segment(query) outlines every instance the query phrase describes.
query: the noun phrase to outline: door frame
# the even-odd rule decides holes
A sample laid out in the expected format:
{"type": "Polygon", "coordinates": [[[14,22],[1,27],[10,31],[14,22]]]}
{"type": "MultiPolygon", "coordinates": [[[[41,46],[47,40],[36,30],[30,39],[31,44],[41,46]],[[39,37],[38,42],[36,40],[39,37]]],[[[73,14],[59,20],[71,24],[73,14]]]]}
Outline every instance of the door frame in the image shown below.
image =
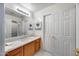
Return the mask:
{"type": "Polygon", "coordinates": [[[45,17],[53,14],[50,13],[43,16],[43,37],[45,43],[45,17]]]}
{"type": "MultiPolygon", "coordinates": [[[[48,13],[50,14],[43,15],[43,33],[44,45],[45,43],[45,17],[48,16],[52,15],[52,13],[48,13]]],[[[48,51],[43,48],[43,50],[47,52],[53,56],[52,53],[48,51]]]]}

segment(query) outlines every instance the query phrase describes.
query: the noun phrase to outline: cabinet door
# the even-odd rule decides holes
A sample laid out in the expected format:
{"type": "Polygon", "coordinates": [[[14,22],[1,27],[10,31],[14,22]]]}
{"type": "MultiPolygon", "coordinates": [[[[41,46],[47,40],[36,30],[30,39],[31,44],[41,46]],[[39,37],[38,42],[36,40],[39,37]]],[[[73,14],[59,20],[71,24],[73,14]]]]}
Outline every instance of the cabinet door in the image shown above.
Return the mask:
{"type": "Polygon", "coordinates": [[[6,56],[23,56],[23,47],[19,47],[21,48],[18,48],[7,53],[6,52],[6,56]]]}
{"type": "Polygon", "coordinates": [[[41,38],[40,38],[36,40],[35,43],[35,49],[36,53],[40,48],[41,44],[41,38]]]}
{"type": "Polygon", "coordinates": [[[31,43],[25,45],[24,48],[24,56],[30,56],[34,55],[35,51],[35,42],[31,42],[31,43]]]}

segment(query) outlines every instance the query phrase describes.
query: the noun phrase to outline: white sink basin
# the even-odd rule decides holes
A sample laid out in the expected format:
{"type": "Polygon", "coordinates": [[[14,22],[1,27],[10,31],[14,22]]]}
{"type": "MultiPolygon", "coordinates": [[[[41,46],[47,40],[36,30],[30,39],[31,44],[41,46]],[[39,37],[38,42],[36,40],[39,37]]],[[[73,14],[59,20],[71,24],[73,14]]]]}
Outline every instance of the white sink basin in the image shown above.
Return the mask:
{"type": "Polygon", "coordinates": [[[12,45],[21,43],[20,39],[18,42],[18,40],[16,41],[5,43],[5,46],[11,46],[12,45]]]}

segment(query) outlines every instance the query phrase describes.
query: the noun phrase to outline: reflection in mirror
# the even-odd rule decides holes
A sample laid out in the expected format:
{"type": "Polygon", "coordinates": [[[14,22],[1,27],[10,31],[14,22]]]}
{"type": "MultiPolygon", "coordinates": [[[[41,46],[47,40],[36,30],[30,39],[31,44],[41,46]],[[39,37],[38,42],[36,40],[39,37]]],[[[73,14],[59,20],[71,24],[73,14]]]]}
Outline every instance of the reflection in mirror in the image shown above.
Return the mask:
{"type": "Polygon", "coordinates": [[[16,12],[8,8],[8,9],[5,10],[5,37],[6,39],[15,37],[24,35],[25,34],[24,31],[25,26],[24,28],[25,21],[24,16],[22,16],[16,12]]]}
{"type": "Polygon", "coordinates": [[[18,25],[16,21],[12,21],[12,31],[11,36],[13,37],[17,36],[18,25]]]}

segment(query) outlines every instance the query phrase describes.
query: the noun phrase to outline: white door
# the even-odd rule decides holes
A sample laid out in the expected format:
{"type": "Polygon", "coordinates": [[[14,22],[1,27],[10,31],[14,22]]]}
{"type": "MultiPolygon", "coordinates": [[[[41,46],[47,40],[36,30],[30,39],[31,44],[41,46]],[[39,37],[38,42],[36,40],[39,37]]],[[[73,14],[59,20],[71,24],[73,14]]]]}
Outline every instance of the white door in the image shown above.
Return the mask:
{"type": "Polygon", "coordinates": [[[75,55],[75,8],[73,8],[68,10],[60,12],[59,12],[52,14],[44,16],[45,26],[44,32],[45,30],[44,35],[45,33],[45,43],[44,46],[45,44],[44,49],[49,52],[53,55],[59,55],[57,56],[61,55],[59,56],[64,55],[69,55],[67,56],[71,55],[75,55]]]}

